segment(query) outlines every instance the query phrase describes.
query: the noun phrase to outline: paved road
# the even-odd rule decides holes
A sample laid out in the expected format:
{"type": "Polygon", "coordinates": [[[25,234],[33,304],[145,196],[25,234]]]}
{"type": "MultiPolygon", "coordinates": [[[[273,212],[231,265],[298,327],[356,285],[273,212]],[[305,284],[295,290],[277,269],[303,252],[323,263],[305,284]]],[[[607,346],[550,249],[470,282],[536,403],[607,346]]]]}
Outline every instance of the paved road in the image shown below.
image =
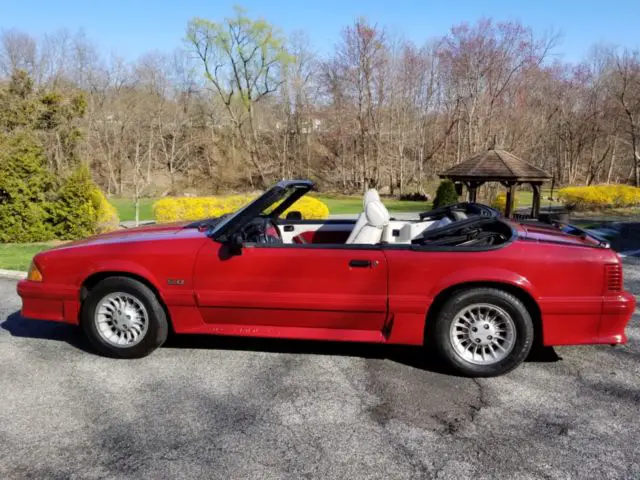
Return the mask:
{"type": "MultiPolygon", "coordinates": [[[[640,479],[640,382],[640,323],[637,315],[629,328],[630,343],[623,347],[569,347],[556,349],[504,377],[476,381],[441,374],[433,361],[420,362],[416,351],[362,346],[205,338],[179,339],[147,358],[136,361],[111,361],[86,352],[86,344],[74,329],[61,325],[24,321],[14,312],[20,307],[13,281],[0,280],[0,478],[346,478],[567,479],[640,479]]],[[[640,261],[627,259],[627,286],[640,294],[640,261]]]]}

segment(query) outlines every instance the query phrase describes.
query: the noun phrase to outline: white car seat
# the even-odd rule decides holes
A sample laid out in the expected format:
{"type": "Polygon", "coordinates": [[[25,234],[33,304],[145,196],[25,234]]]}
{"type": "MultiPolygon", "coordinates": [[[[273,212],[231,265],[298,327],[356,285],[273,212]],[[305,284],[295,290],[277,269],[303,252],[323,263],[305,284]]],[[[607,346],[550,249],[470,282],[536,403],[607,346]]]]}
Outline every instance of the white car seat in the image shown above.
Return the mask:
{"type": "Polygon", "coordinates": [[[379,194],[376,189],[370,189],[366,191],[366,192],[363,199],[363,209],[366,209],[367,204],[372,201],[374,201],[381,202],[379,194]]]}
{"type": "MultiPolygon", "coordinates": [[[[384,229],[389,222],[390,216],[385,206],[379,200],[367,199],[367,195],[365,195],[364,205],[364,212],[360,214],[349,237],[345,243],[348,244],[376,244],[380,242],[382,237],[382,233],[384,229]]],[[[372,194],[371,198],[375,198],[372,194]]]]}

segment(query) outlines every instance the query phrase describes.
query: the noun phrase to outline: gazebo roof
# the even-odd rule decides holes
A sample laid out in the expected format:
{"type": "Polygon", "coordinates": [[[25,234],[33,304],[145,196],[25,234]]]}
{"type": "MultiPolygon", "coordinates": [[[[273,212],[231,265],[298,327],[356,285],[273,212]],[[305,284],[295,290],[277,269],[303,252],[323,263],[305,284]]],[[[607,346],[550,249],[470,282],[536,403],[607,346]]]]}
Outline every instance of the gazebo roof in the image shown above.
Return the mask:
{"type": "Polygon", "coordinates": [[[516,156],[503,150],[495,150],[491,149],[474,155],[440,174],[440,178],[448,178],[452,180],[469,181],[478,181],[482,182],[489,181],[522,182],[541,182],[550,179],[550,175],[543,170],[528,163],[516,156]]]}

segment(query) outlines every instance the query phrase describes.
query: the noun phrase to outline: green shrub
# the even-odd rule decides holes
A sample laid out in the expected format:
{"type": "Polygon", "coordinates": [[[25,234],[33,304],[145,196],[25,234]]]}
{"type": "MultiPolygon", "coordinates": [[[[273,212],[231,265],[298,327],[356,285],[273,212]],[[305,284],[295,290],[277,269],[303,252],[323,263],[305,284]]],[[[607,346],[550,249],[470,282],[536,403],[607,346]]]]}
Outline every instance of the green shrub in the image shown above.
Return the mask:
{"type": "MultiPolygon", "coordinates": [[[[155,221],[161,223],[189,220],[197,220],[209,217],[215,217],[232,212],[254,200],[255,196],[241,195],[232,195],[228,196],[163,198],[154,203],[153,208],[155,221]]],[[[300,211],[304,219],[323,219],[329,216],[328,207],[321,200],[311,197],[302,197],[283,213],[283,217],[290,211],[300,211]]]]}
{"type": "Polygon", "coordinates": [[[65,181],[57,193],[56,201],[50,204],[50,220],[56,238],[63,240],[69,240],[87,237],[96,233],[98,213],[93,200],[94,191],[96,187],[91,178],[90,172],[86,166],[82,165],[73,172],[65,181]]]}
{"type": "Polygon", "coordinates": [[[86,108],[86,97],[81,93],[68,95],[58,91],[34,89],[34,83],[25,71],[15,71],[8,82],[0,82],[0,242],[6,243],[11,242],[22,243],[47,241],[55,238],[66,239],[80,238],[117,224],[117,216],[96,187],[86,166],[81,166],[66,179],[62,179],[50,173],[42,138],[55,138],[57,147],[69,164],[77,163],[77,145],[82,136],[74,120],[82,117],[86,108]]]}
{"type": "Polygon", "coordinates": [[[21,243],[51,240],[56,236],[49,219],[49,213],[58,186],[55,177],[48,171],[43,150],[33,136],[25,133],[18,133],[11,135],[0,135],[0,243],[12,242],[21,243]]]}
{"type": "Polygon", "coordinates": [[[48,171],[44,152],[34,137],[25,133],[15,133],[10,135],[0,135],[0,243],[24,243],[48,241],[54,239],[69,240],[82,238],[95,233],[117,228],[118,221],[117,214],[94,183],[86,166],[81,166],[65,180],[58,180],[48,171]]]}
{"type": "Polygon", "coordinates": [[[433,204],[433,209],[437,208],[458,203],[458,196],[453,182],[449,180],[443,180],[438,187],[435,198],[433,204]]]}

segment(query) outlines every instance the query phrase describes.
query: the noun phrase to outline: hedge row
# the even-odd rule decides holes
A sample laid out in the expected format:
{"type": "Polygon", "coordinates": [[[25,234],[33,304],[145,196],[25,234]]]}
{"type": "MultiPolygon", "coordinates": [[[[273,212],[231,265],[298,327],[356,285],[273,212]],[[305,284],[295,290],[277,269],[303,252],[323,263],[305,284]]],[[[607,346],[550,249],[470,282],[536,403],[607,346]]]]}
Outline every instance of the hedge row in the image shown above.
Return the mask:
{"type": "MultiPolygon", "coordinates": [[[[594,185],[592,186],[571,186],[563,188],[558,191],[558,196],[565,205],[576,210],[585,210],[615,208],[620,208],[640,206],[640,188],[626,185],[594,185]]],[[[504,212],[506,204],[506,193],[499,193],[492,202],[492,206],[504,212]]]]}
{"type": "Polygon", "coordinates": [[[611,208],[618,208],[631,207],[640,205],[640,188],[626,185],[596,185],[592,186],[572,187],[561,188],[558,193],[559,197],[563,202],[566,205],[579,210],[611,208]]]}
{"type": "Polygon", "coordinates": [[[494,199],[491,204],[492,207],[495,208],[504,213],[506,208],[506,194],[502,192],[503,193],[498,193],[496,197],[494,199]]]}
{"type": "MultiPolygon", "coordinates": [[[[244,206],[256,198],[255,196],[241,195],[231,195],[229,196],[194,197],[171,197],[158,200],[153,204],[153,211],[156,222],[161,223],[190,220],[196,220],[213,217],[217,217],[234,211],[244,206]]],[[[312,197],[302,197],[294,205],[285,211],[284,215],[291,211],[300,211],[304,219],[326,219],[329,215],[329,208],[321,201],[312,197]]]]}
{"type": "Polygon", "coordinates": [[[100,188],[97,187],[92,190],[91,199],[95,209],[96,226],[95,227],[97,233],[104,233],[115,230],[118,228],[120,221],[118,213],[114,206],[109,202],[100,188]]]}

